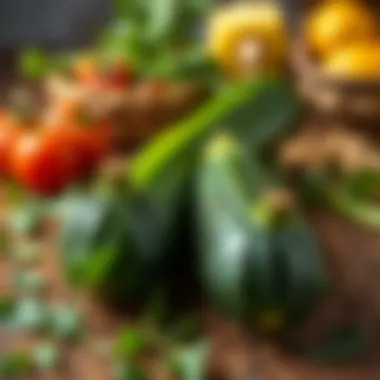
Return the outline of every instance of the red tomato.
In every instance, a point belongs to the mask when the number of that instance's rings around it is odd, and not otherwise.
[[[0,177],[8,177],[11,173],[10,163],[11,155],[12,150],[14,145],[19,137],[21,133],[21,127],[17,125],[13,122],[11,117],[5,113],[0,114]]]
[[[11,157],[11,162],[13,175],[16,180],[27,189],[33,192],[44,195],[53,195],[64,189],[70,179],[72,158],[71,153],[63,142],[47,133],[41,132],[30,132],[21,136],[18,140],[13,149]]]
[[[83,126],[70,120],[70,122],[62,123],[51,126],[48,130],[53,139],[59,140],[68,147],[71,153],[71,170],[73,179],[79,179],[90,175],[98,166],[101,161],[109,155],[111,148],[111,127],[106,123],[100,123]]]

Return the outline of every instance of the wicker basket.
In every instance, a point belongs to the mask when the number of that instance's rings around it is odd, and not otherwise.
[[[203,102],[208,97],[208,91],[202,84],[192,83],[157,84],[153,83],[141,83],[133,86],[126,91],[104,91],[98,92],[90,90],[69,81],[61,77],[49,77],[46,82],[46,93],[50,103],[66,98],[76,99],[83,107],[84,112],[93,119],[106,119],[114,125],[114,139],[115,147],[125,149],[133,148],[146,140],[171,123],[183,117]]]
[[[282,0],[284,10],[287,17],[287,21],[291,35],[294,36],[291,54],[292,65],[294,69],[297,83],[301,94],[317,111],[329,114],[334,114],[339,116],[350,117],[375,121],[380,119],[380,78],[376,78],[369,80],[356,80],[338,79],[329,77],[322,72],[309,50],[303,38],[302,31],[302,22],[307,11],[317,4],[322,0]],[[379,3],[375,0],[365,0],[366,5],[372,9],[374,13],[379,13]]]

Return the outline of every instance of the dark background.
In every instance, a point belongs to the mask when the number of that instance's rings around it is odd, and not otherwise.
[[[97,29],[100,26],[108,19],[110,11],[110,0],[0,0],[0,49],[16,49],[28,45],[39,45],[49,47],[65,47],[84,43],[90,39]]]

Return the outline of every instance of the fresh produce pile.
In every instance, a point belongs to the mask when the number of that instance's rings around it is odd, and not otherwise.
[[[109,26],[91,51],[73,55],[51,55],[32,50],[24,53],[21,62],[22,72],[33,82],[43,82],[47,97],[42,106],[23,92],[12,97],[9,107],[2,111],[0,123],[0,173],[6,189],[6,203],[11,210],[8,229],[34,235],[44,221],[57,222],[58,228],[54,241],[65,284],[76,294],[84,294],[114,308],[123,316],[125,310],[141,313],[159,300],[166,321],[157,323],[164,333],[128,328],[112,344],[112,357],[117,365],[115,379],[152,379],[142,372],[141,353],[161,345],[170,359],[171,379],[201,380],[209,350],[208,342],[200,341],[191,349],[172,355],[178,344],[166,330],[181,308],[206,305],[250,332],[272,338],[285,338],[311,316],[328,289],[331,280],[319,243],[304,211],[315,204],[344,212],[352,220],[371,219],[367,206],[352,201],[359,193],[365,198],[368,194],[362,176],[370,172],[368,184],[379,161],[377,156],[347,174],[343,157],[331,170],[331,157],[337,157],[321,143],[318,161],[300,135],[294,136],[300,123],[301,105],[291,84],[283,78],[287,40],[280,12],[271,2],[237,5],[214,11],[214,1],[158,0],[147,2],[129,0],[117,2],[117,21]],[[5,299],[0,305],[0,326],[15,331],[38,332],[45,338],[67,345],[82,338],[80,313],[61,303],[58,308],[44,305],[39,286],[41,279],[26,271],[16,300]],[[341,3],[329,2],[308,21],[310,44],[320,59],[329,61],[349,38],[341,23],[335,24],[334,47],[325,45],[333,38],[319,25],[325,17],[335,17],[340,12],[351,20],[353,31],[360,27],[363,17],[350,8],[339,8]],[[15,378],[21,373],[41,373],[56,366],[57,352],[50,346],[42,346],[33,357],[9,354],[0,360],[0,377]],[[183,84],[192,90],[179,107],[169,107],[161,114],[170,88],[183,89]],[[123,129],[136,150],[116,149],[115,125]],[[368,45],[372,31],[354,34]],[[197,33],[201,25],[205,27],[205,43],[201,45]],[[193,97],[194,86],[206,90],[207,95]],[[17,232],[5,250],[9,253],[19,237]],[[20,256],[13,253],[6,259],[19,264]],[[127,116],[114,118],[114,112],[127,109]],[[133,102],[142,94],[145,101],[145,107]],[[32,259],[30,252],[23,252],[21,261]],[[353,74],[340,65],[339,74]],[[173,91],[171,98],[178,98],[179,91]]]

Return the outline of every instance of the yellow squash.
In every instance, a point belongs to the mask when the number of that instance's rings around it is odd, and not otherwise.
[[[305,30],[307,43],[313,52],[323,59],[327,57],[337,49],[358,41],[368,41],[372,38],[376,31],[376,23],[374,17],[370,12],[363,4],[363,2],[357,2],[353,0],[339,0],[335,1],[327,1],[323,2],[313,10],[306,20]]]
[[[281,13],[277,6],[271,1],[262,1],[264,2],[233,4],[225,7],[219,10],[211,17],[208,27],[207,43],[208,49],[213,58],[223,70],[229,75],[233,77],[241,76],[258,70],[263,71],[271,71],[279,69],[284,60],[287,48],[287,41],[285,28]]]
[[[373,78],[380,77],[380,44],[376,42],[365,42],[363,43],[357,43],[338,50],[334,53],[325,61],[323,66],[325,73],[338,77],[358,79]]]

